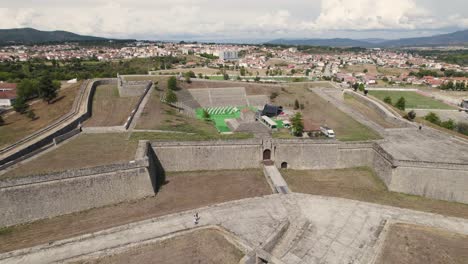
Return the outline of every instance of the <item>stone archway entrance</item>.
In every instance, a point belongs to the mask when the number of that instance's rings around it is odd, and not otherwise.
[[[271,160],[271,150],[267,149],[263,151],[263,158],[264,162],[266,160]]]
[[[288,163],[286,162],[282,162],[281,165],[281,169],[287,169],[288,167]]]

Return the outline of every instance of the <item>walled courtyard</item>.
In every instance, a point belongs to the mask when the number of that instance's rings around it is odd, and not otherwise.
[[[399,263],[423,263],[434,260],[446,263],[461,263],[468,258],[459,245],[465,243],[468,235],[467,159],[468,141],[426,127],[420,132],[415,124],[404,120],[375,101],[354,95],[349,97],[331,84],[307,83],[272,85],[249,83],[196,80],[191,83],[180,82],[177,94],[183,103],[176,107],[161,102],[167,77],[140,76],[117,79],[118,88],[104,86],[117,93],[99,93],[99,86],[93,86],[88,101],[93,103],[93,113],[78,134],[10,167],[0,175],[0,188],[2,216],[0,234],[0,263],[30,262],[39,263],[61,262],[68,263],[149,263],[157,256],[161,263],[191,263],[195,260],[208,263],[386,263],[390,259]],[[337,134],[337,139],[276,138],[274,132],[218,134],[213,123],[195,118],[192,107],[232,107],[236,104],[245,104],[249,107],[260,107],[266,100],[291,110],[296,99],[300,101],[304,118],[332,126]],[[119,103],[106,107],[117,96],[130,105],[117,110]],[[395,254],[406,249],[411,253]]]

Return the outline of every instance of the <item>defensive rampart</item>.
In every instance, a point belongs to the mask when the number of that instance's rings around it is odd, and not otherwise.
[[[0,151],[0,169],[3,169],[23,159],[31,156],[31,154],[35,154],[53,143],[54,139],[70,132],[77,128],[82,122],[90,117],[92,113],[92,100],[97,86],[105,84],[115,84],[117,79],[101,79],[99,80],[95,80],[91,83],[85,82],[80,89],[79,94],[72,107],[72,110],[66,115],[53,123],[31,135]]]
[[[141,144],[137,154],[141,159],[133,161],[75,170],[70,170],[44,175],[39,175],[23,178],[0,181],[0,227],[14,225],[29,222],[36,220],[118,203],[154,195],[157,189],[158,178],[163,176],[153,160],[147,157],[153,150],[146,144]]]
[[[153,142],[152,145],[155,153],[165,170],[170,171],[186,171],[209,170],[238,169],[259,168],[262,160],[262,155],[261,140],[242,140],[238,141],[185,142]]]
[[[387,186],[389,190],[438,199],[468,203],[468,164],[432,163],[400,160],[396,159],[375,142],[343,142],[324,140],[275,140],[258,140],[203,142],[153,142],[152,146],[157,157],[166,171],[185,171],[258,168],[263,159],[272,159],[277,167],[285,167],[298,170],[321,169],[335,169],[365,166],[373,168],[378,176]]]

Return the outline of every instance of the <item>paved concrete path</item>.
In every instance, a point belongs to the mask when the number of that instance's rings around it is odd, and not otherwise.
[[[367,203],[345,199],[298,194],[272,195],[259,198],[253,198],[211,206],[197,210],[201,218],[199,226],[218,225],[254,248],[259,247],[273,234],[278,231],[278,226],[288,220],[300,230],[292,233],[300,236],[290,235],[288,246],[280,249],[273,249],[272,253],[281,252],[280,259],[285,263],[372,263],[379,251],[386,227],[391,223],[402,222],[440,228],[463,234],[468,234],[468,220]],[[49,244],[2,254],[0,256],[0,263],[39,263],[62,262],[75,257],[84,256],[104,250],[130,246],[159,237],[194,228],[193,218],[194,210],[181,213],[130,224]]]
[[[290,192],[287,184],[278,169],[275,165],[264,165],[264,172],[266,176],[270,179],[275,188],[277,192],[282,194],[286,194]]]

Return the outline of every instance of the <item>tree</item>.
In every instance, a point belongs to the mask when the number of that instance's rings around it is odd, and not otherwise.
[[[356,90],[357,92],[358,87],[359,89],[359,84],[358,83],[354,83],[352,86],[355,92]]]
[[[24,79],[18,84],[17,91],[17,96],[22,98],[29,99],[38,96],[39,92],[38,91],[39,82],[37,80],[33,79]]]
[[[292,131],[295,136],[302,136],[304,128],[304,126],[302,116],[300,112],[298,112],[292,117],[291,121]]]
[[[34,120],[36,119],[36,115],[34,111],[31,109],[28,111],[27,110],[27,114],[26,114],[28,118],[32,119],[30,120]]]
[[[51,77],[49,75],[45,75],[40,79],[38,88],[39,96],[39,97],[45,101],[46,101],[49,105],[51,101],[57,97],[59,88],[60,88],[60,84],[61,83],[52,81]]]
[[[395,107],[399,109],[404,111],[405,109],[405,107],[406,101],[404,97],[400,97],[398,101],[396,102]]]
[[[210,114],[209,113],[206,109],[203,109],[203,119],[205,119],[206,120],[211,118]]]
[[[175,76],[171,76],[168,80],[167,83],[168,89],[173,91],[177,90],[177,78]]]
[[[407,115],[409,120],[414,120],[416,117],[416,112],[413,110],[411,110]]]
[[[0,114],[0,126],[2,126],[6,123],[5,122],[2,116]]]
[[[240,74],[241,76],[245,76],[246,73],[246,69],[243,67],[241,67],[240,70]]]
[[[364,71],[364,73],[368,73],[368,69],[364,69],[363,73]]]
[[[254,79],[254,82],[259,82],[260,81],[260,77],[258,76],[257,75]]]
[[[229,75],[226,73],[223,74],[223,79],[225,80],[229,80]]]
[[[298,99],[296,99],[294,103],[294,110],[296,110],[300,108],[300,105]]]
[[[192,84],[191,78],[189,74],[186,74],[185,77],[185,81],[190,84],[191,82]]]
[[[189,76],[191,78],[196,78],[196,76],[194,72],[192,71],[190,71],[186,73],[186,76]]]
[[[169,89],[168,89],[166,93],[166,97],[165,99],[166,103],[171,104],[172,104],[176,103],[178,99],[177,100],[177,95],[175,94],[173,90]]]
[[[201,73],[199,73],[198,76],[199,79],[203,79],[203,74]]]
[[[363,92],[365,89],[365,85],[362,83],[360,83],[358,88],[359,90],[359,91]]]
[[[431,112],[427,114],[424,118],[426,120],[434,124],[435,124],[439,125],[441,121],[440,120],[439,116],[433,112]]]
[[[468,135],[468,123],[462,122],[460,122],[458,123],[456,128],[459,133],[466,135]]]
[[[17,112],[21,114],[24,114],[27,110],[29,107],[29,106],[26,102],[26,100],[22,97],[17,97],[14,103],[13,104],[13,109]]]
[[[454,120],[453,119],[449,119],[449,120],[443,122],[442,121],[440,125],[443,127],[447,129],[454,130],[456,125]]]

